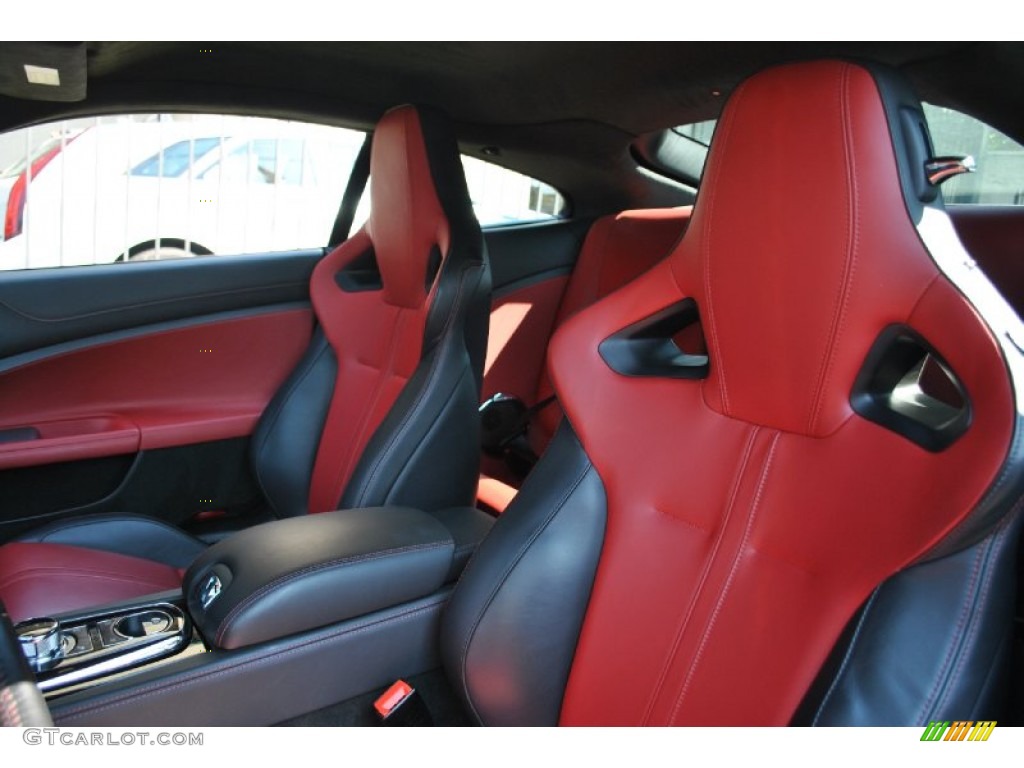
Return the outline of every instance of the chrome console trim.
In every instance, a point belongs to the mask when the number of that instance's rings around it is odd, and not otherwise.
[[[191,620],[180,608],[170,603],[155,603],[66,619],[60,628],[64,656],[53,668],[38,674],[38,686],[46,694],[62,693],[85,682],[109,677],[150,662],[175,655],[192,643],[194,632]]]

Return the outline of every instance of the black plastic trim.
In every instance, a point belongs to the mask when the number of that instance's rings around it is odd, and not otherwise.
[[[959,379],[939,353],[919,334],[904,325],[890,325],[881,332],[869,351],[864,363],[855,380],[850,396],[850,404],[859,415],[904,437],[932,452],[941,452],[950,446],[965,433],[970,426],[972,418],[971,402]],[[930,356],[943,370],[963,400],[963,406],[954,417],[938,424],[929,424],[893,409],[888,400],[898,382],[926,356]]]
[[[429,254],[425,272],[424,285],[424,289],[428,294],[440,271],[442,264],[442,255],[439,247],[435,244],[431,249]]]
[[[363,253],[349,261],[335,276],[335,282],[341,290],[351,293],[382,290],[383,283],[374,248],[371,246]]]
[[[630,145],[630,151],[636,161],[655,173],[671,181],[685,186],[690,199],[684,204],[692,204],[695,199],[710,148],[688,137],[680,135],[670,128],[654,132],[640,137]]]
[[[599,346],[599,352],[606,365],[619,374],[636,377],[655,377],[681,379],[702,379],[707,377],[709,370],[709,359],[707,355],[693,355],[682,352],[671,337],[700,320],[696,303],[693,299],[687,298],[628,326],[602,341]]]

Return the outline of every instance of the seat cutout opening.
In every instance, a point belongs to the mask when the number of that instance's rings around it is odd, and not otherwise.
[[[368,250],[345,265],[343,269],[338,272],[335,278],[337,285],[344,291],[349,293],[382,290],[383,283],[374,248],[369,248]]]
[[[686,299],[661,310],[619,331],[600,343],[599,352],[603,360],[613,370],[625,376],[688,379],[702,379],[707,377],[709,369],[709,355],[688,353],[680,348],[680,342],[694,350],[707,350],[700,327],[700,319],[696,302],[692,299]]]
[[[966,432],[971,422],[970,401],[960,380],[938,353],[919,334],[904,326],[890,326],[883,331],[873,345],[855,382],[850,399],[851,405],[859,415],[905,437],[932,452],[944,451]]]
[[[442,255],[439,247],[435,244],[429,253],[425,274],[425,293],[429,293],[440,271],[442,260]]]

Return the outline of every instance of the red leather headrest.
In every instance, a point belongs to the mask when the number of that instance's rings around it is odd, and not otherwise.
[[[374,132],[370,171],[372,208],[365,229],[373,244],[377,262],[382,278],[384,301],[397,306],[414,308],[422,305],[429,291],[426,275],[431,253],[436,247],[442,256],[447,253],[449,244],[449,226],[441,206],[432,176],[419,115],[416,107],[405,105],[391,110],[382,117]]]
[[[696,297],[709,346],[711,369],[704,396],[710,407],[733,418],[815,437],[830,434],[852,413],[849,399],[852,383],[877,335],[888,324],[906,321],[920,296],[939,272],[918,238],[904,202],[892,140],[878,87],[870,72],[855,64],[834,60],[777,67],[749,79],[737,90],[720,119],[688,233],[670,260],[682,293]]]

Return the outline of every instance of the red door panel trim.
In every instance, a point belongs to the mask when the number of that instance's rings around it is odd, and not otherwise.
[[[218,440],[249,435],[268,401],[297,363],[308,343],[312,330],[312,312],[307,309],[292,309],[171,329],[75,350],[0,374],[0,430],[28,426],[38,428],[41,439],[0,445],[0,468],[34,465]]]

